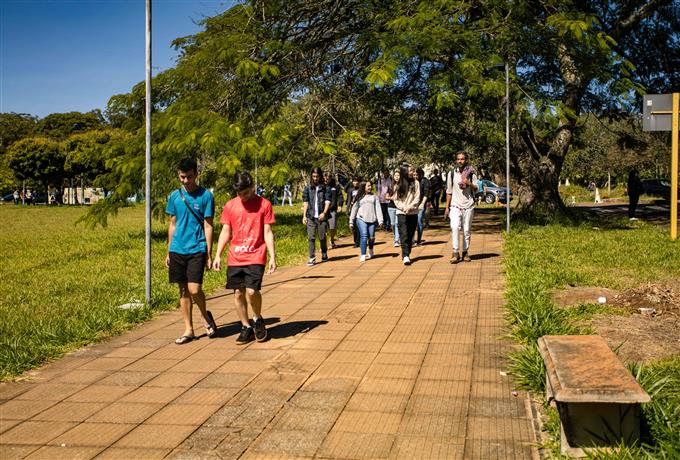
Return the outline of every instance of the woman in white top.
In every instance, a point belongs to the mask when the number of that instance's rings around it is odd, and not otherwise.
[[[396,197],[396,193],[398,188],[401,175],[400,170],[398,169],[393,172],[393,183],[385,197],[388,201],[388,213],[393,231],[394,238],[393,247],[400,247],[400,241],[398,221],[397,217],[396,208],[394,204],[394,200]]]
[[[411,265],[410,254],[412,248],[413,238],[416,230],[418,217],[417,217],[420,200],[420,189],[418,181],[414,180],[407,169],[401,168],[400,173],[400,177],[394,202],[397,212],[400,240],[402,252],[403,265]]]
[[[365,262],[366,258],[370,259],[374,254],[373,250],[375,239],[375,232],[376,226],[382,226],[383,222],[383,217],[379,199],[377,196],[372,193],[372,181],[367,181],[361,185],[352,207],[349,221],[351,227],[355,222],[359,231],[360,239],[360,262]],[[367,252],[367,242],[368,244],[368,255]]]

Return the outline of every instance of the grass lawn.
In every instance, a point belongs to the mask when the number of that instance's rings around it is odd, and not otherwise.
[[[631,289],[649,281],[677,288],[680,277],[680,241],[672,242],[667,228],[661,228],[640,222],[632,225],[626,220],[584,220],[577,224],[561,222],[544,225],[527,225],[516,221],[512,232],[505,240],[504,260],[508,281],[506,312],[512,335],[521,346],[521,351],[512,355],[513,370],[517,383],[541,396],[544,391],[544,373],[543,362],[537,349],[536,340],[543,335],[580,334],[592,332],[578,325],[592,316],[593,311],[609,314],[623,314],[598,305],[584,305],[579,308],[567,310],[557,307],[551,297],[551,291],[568,286],[596,286],[622,290]],[[629,363],[629,367],[640,383],[652,397],[652,402],[643,406],[643,413],[648,427],[642,447],[627,448],[610,454],[598,454],[598,458],[680,458],[680,353],[673,358],[645,366]],[[559,424],[555,422],[547,425],[552,435],[558,436]],[[554,453],[560,450],[557,442],[550,446]],[[553,409],[547,409],[553,421],[557,420]]]
[[[124,208],[117,216],[109,220],[109,227],[91,230],[75,223],[87,209],[79,207],[17,207],[5,205],[0,207],[0,220],[4,222],[0,242],[2,261],[0,273],[3,285],[0,301],[0,380],[5,380],[71,350],[122,332],[136,324],[152,317],[155,311],[177,308],[177,287],[168,283],[164,260],[167,248],[167,223],[153,222],[152,267],[153,309],[121,310],[117,306],[133,301],[143,301],[145,296],[144,206]],[[306,260],[307,244],[306,229],[302,226],[300,206],[291,207],[274,206],[278,224],[274,228],[277,245],[278,266],[302,263]],[[225,283],[224,268],[222,273],[207,272],[204,282],[206,292],[213,291]],[[347,233],[346,218],[341,218],[339,234]]]

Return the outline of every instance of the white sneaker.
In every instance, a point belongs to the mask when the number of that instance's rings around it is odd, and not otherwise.
[[[367,259],[371,259],[374,255],[374,250],[372,249],[370,249],[368,250]]]
[[[411,265],[411,261],[409,257],[407,256],[406,255],[403,259],[403,264],[409,266],[407,265]]]
[[[393,243],[393,247],[399,247],[400,245],[400,243],[396,241]]]
[[[360,258],[360,263],[362,263],[366,261],[366,257],[365,255],[361,255]]]

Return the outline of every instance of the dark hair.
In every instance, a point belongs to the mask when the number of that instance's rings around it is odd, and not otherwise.
[[[469,159],[469,155],[466,151],[462,150],[460,151],[458,151],[455,155],[457,159],[458,154],[459,155],[463,155],[465,156],[465,160],[468,161]]]
[[[409,188],[412,187],[412,181],[408,174],[408,169],[404,167],[399,168],[400,175],[400,179],[398,184],[397,193],[397,197],[401,199],[405,198],[409,192]]]
[[[250,187],[252,187],[253,183],[253,179],[249,172],[245,171],[241,171],[234,174],[233,178],[232,185],[235,191],[240,192]]]
[[[425,176],[424,170],[421,168],[417,168],[416,171],[419,176],[419,177],[421,180],[426,177]]]
[[[323,177],[323,172],[321,168],[317,167],[313,167],[310,175],[316,173],[321,177]]]
[[[198,172],[197,166],[197,162],[195,160],[188,158],[183,158],[178,162],[177,166],[177,170],[180,171],[184,172],[193,171],[196,173]]]
[[[323,176],[325,180],[325,177],[329,177],[329,184],[327,184],[331,187],[335,187],[336,183],[334,178],[332,174],[330,172],[326,172]]]

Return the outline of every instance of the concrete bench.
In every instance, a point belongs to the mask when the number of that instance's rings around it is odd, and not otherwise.
[[[609,347],[601,336],[544,336],[537,341],[546,369],[546,396],[551,405],[556,405],[560,416],[561,434],[561,450],[564,455],[585,456],[584,448],[592,448],[612,446],[622,441],[629,444],[640,438],[640,403],[648,403],[651,399]]]

